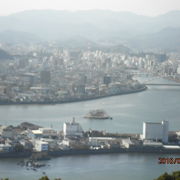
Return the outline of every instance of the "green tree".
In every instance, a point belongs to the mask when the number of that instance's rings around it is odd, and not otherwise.
[[[44,176],[39,179],[40,180],[51,180],[46,176]]]
[[[160,176],[156,179],[154,180],[180,180],[180,171],[175,171],[177,172],[174,172],[171,174],[166,173],[166,172]]]

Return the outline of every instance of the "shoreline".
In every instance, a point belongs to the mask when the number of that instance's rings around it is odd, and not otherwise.
[[[80,102],[93,100],[107,98],[105,97],[110,97],[122,95],[126,95],[130,94],[137,93],[147,90],[148,88],[149,87],[145,86],[144,87],[139,89],[127,91],[128,92],[123,92],[111,95],[106,95],[93,97],[89,97],[80,99],[75,99],[60,101],[56,101],[40,102],[0,102],[0,106],[3,105],[53,105],[60,104],[71,103]]]
[[[130,154],[153,154],[180,154],[180,149],[165,149],[161,147],[135,147],[133,148],[120,148],[102,149],[95,150],[89,149],[73,149],[65,150],[49,151],[47,152],[47,156],[44,156],[44,152],[18,152],[20,153],[14,152],[6,152],[0,153],[0,159],[7,159],[11,158],[16,159],[27,158],[31,158],[33,154],[34,155],[42,155],[42,159],[41,157],[40,160],[46,160],[46,157],[54,158],[59,157],[65,156],[88,155],[92,155],[111,154],[119,154],[123,153]]]

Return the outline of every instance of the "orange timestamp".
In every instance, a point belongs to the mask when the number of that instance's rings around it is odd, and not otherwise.
[[[158,163],[161,164],[180,164],[180,158],[171,158],[173,157],[169,158],[166,158],[162,157],[164,158],[161,157],[157,160],[159,160]]]

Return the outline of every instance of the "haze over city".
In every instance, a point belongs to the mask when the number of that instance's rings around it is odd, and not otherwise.
[[[180,0],[174,0],[58,0],[0,0],[0,149],[0,180],[93,180],[131,180],[170,180],[170,176],[174,180],[180,178],[179,166],[180,162],[180,67]]]

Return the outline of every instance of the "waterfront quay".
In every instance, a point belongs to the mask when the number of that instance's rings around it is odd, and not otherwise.
[[[164,121],[156,123],[150,122],[143,122],[143,134],[132,134],[110,133],[102,131],[98,131],[94,130],[84,131],[80,124],[73,119],[73,120],[69,122],[64,122],[62,130],[58,132],[52,128],[44,128],[33,124],[27,123],[22,123],[16,127],[12,126],[0,126],[0,158],[21,158],[30,157],[37,160],[40,159],[46,159],[50,157],[73,155],[102,154],[117,153],[153,153],[162,154],[175,153],[180,154],[180,131],[173,132],[169,130],[169,121]]]

